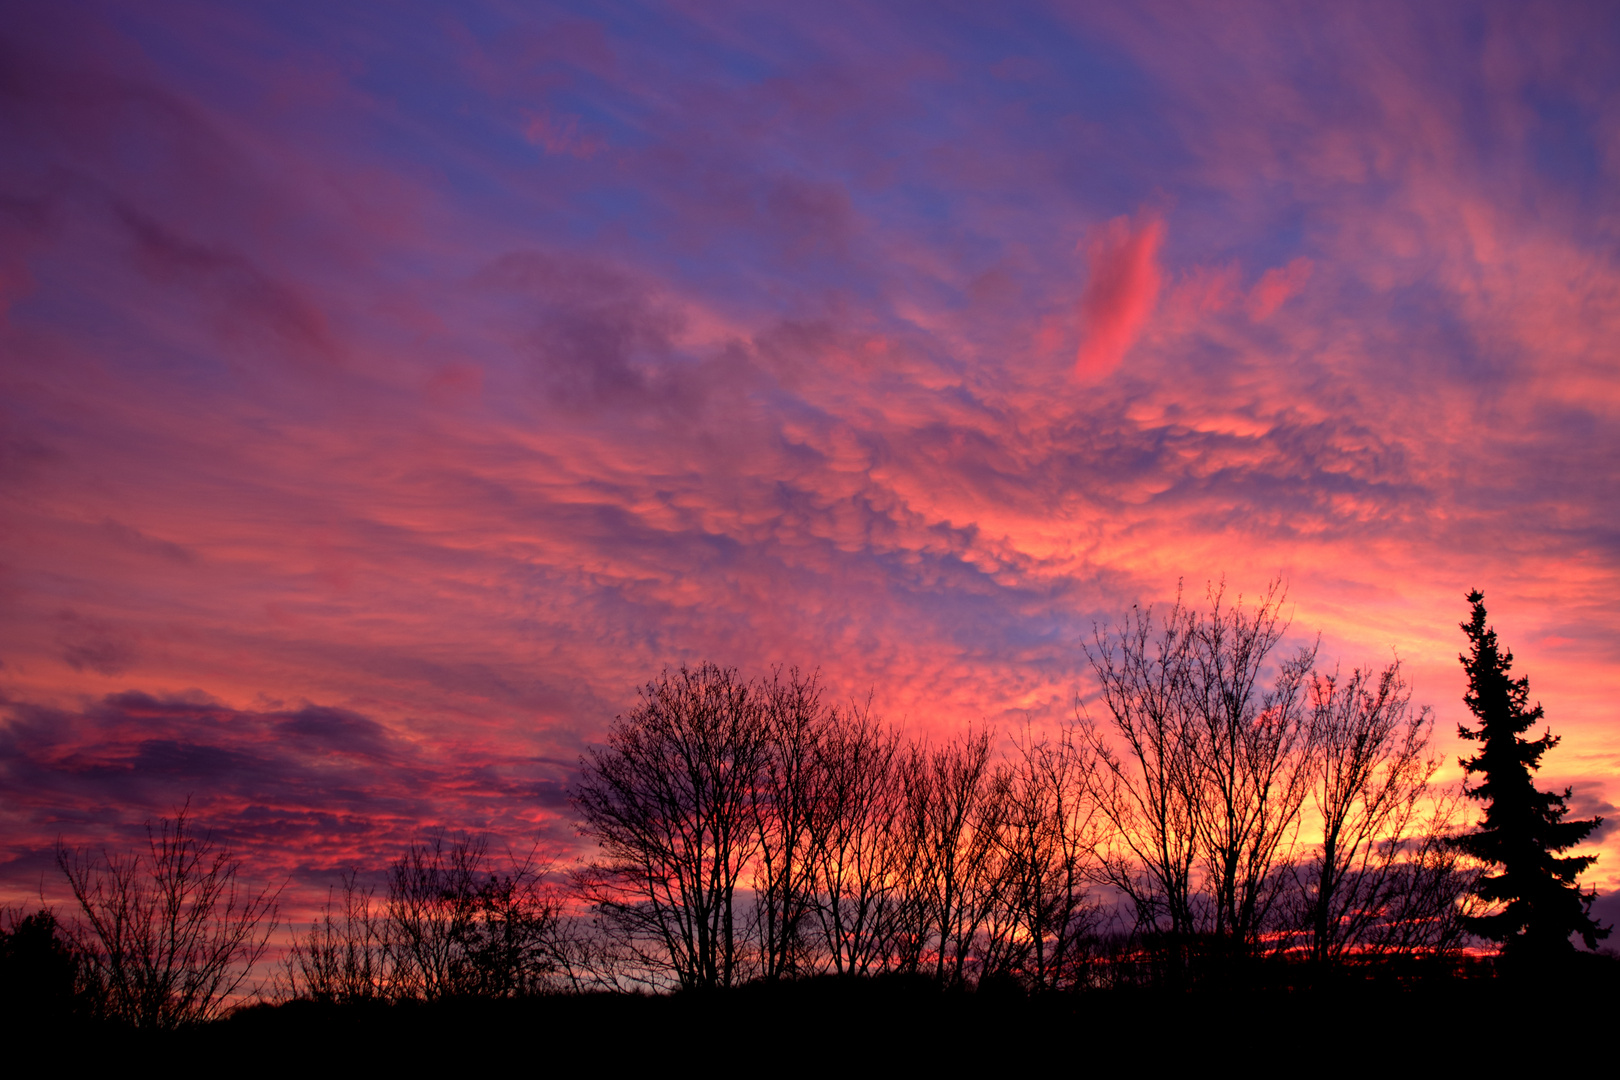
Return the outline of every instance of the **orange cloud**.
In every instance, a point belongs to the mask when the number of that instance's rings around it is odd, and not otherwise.
[[[1090,276],[1080,302],[1084,336],[1077,354],[1076,375],[1083,379],[1104,375],[1112,371],[1135,342],[1155,304],[1161,285],[1161,273],[1155,258],[1163,236],[1163,222],[1155,218],[1134,229],[1126,217],[1115,218],[1086,245]]]

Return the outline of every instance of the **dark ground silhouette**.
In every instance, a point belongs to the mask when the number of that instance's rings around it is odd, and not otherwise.
[[[790,1073],[929,1067],[955,1070],[1023,1062],[1051,1062],[1077,1070],[1125,1064],[1152,1070],[1189,1068],[1212,1055],[1268,1072],[1302,1066],[1333,1073],[1456,1065],[1465,1053],[1456,1033],[1485,1021],[1492,1027],[1492,1054],[1546,1048],[1542,1021],[1555,1009],[1570,1053],[1596,1050],[1620,1003],[1620,960],[1586,953],[1562,969],[1555,981],[1494,978],[1489,960],[1444,971],[1411,968],[1310,986],[1260,977],[1245,985],[1181,991],[1142,988],[1029,996],[1007,987],[949,991],[922,977],[824,978],[662,995],[586,994],[488,1000],[342,1004],[302,1001],[247,1007],[222,1020],[180,1031],[134,1033],[81,1025],[76,1043],[84,1053],[177,1053],[212,1060],[287,1065],[491,1068],[521,1058],[539,1067],[585,1069],[613,1075],[638,1066],[682,1072],[765,1068]]]

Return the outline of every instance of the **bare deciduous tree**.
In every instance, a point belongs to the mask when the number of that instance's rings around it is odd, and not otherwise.
[[[277,892],[266,887],[255,891],[240,880],[241,863],[207,833],[195,835],[184,807],[173,818],[149,827],[146,854],[91,853],[58,845],[56,862],[67,879],[83,920],[73,932],[112,1019],[140,1028],[171,1029],[216,1018],[235,1000],[264,953],[275,924]]]
[[[1312,800],[1322,827],[1318,847],[1300,866],[1301,904],[1310,957],[1319,963],[1341,957],[1346,949],[1366,946],[1389,914],[1388,908],[1412,878],[1402,859],[1440,759],[1427,753],[1433,717],[1427,708],[1412,710],[1409,689],[1395,661],[1377,672],[1357,667],[1346,679],[1338,673],[1314,676],[1310,689],[1313,723],[1317,730],[1312,775]]]
[[[820,942],[837,974],[867,974],[884,968],[889,960],[889,942],[896,905],[901,844],[899,840],[902,804],[899,770],[903,755],[901,737],[872,716],[869,704],[843,711],[819,744],[817,768],[822,777],[812,820],[812,853],[818,880],[818,902],[815,909]]]
[[[908,918],[903,935],[907,970],[925,970],[931,953],[933,976],[944,983],[962,984],[979,931],[998,903],[1000,881],[998,873],[999,831],[1003,806],[994,797],[989,730],[970,733],[941,746],[916,748],[904,773],[908,805],[906,838],[912,846],[904,862]]]
[[[522,858],[508,857],[504,870],[490,867],[481,874],[477,883],[477,918],[462,967],[465,974],[458,984],[459,993],[482,997],[510,997],[536,994],[552,987],[564,952],[561,935],[562,905],[546,884],[547,865],[538,860],[536,848]]]
[[[1082,717],[1082,729],[1099,763],[1093,791],[1112,832],[1102,845],[1100,866],[1105,879],[1132,900],[1139,931],[1159,933],[1184,942],[1190,934],[1209,934],[1238,952],[1252,949],[1282,886],[1276,870],[1291,857],[1302,805],[1309,788],[1312,729],[1305,690],[1315,656],[1314,646],[1274,664],[1269,658],[1287,629],[1280,615],[1280,587],[1274,583],[1253,608],[1225,604],[1221,588],[1211,588],[1207,612],[1189,611],[1178,601],[1156,628],[1150,611],[1137,611],[1111,636],[1099,630],[1088,654],[1113,723],[1109,733]]]
[[[1202,811],[1196,815],[1214,916],[1213,933],[1243,951],[1253,947],[1282,886],[1282,878],[1272,872],[1291,855],[1302,805],[1310,789],[1313,730],[1306,692],[1317,651],[1313,645],[1276,664],[1269,685],[1261,685],[1268,659],[1288,629],[1280,614],[1280,583],[1273,583],[1253,609],[1223,605],[1223,589],[1211,591],[1209,611],[1193,621],[1192,669],[1187,683],[1197,737],[1193,758]]]
[[[1466,816],[1462,793],[1454,789],[1430,800],[1428,811],[1398,846],[1400,851],[1378,901],[1379,918],[1361,928],[1358,948],[1365,957],[1455,954],[1469,941],[1468,920],[1484,907],[1472,891],[1482,869],[1454,842]]]
[[[492,864],[484,839],[448,839],[441,833],[411,844],[390,867],[387,896],[380,905],[352,872],[344,876],[340,907],[333,897],[307,933],[296,938],[283,964],[285,985],[293,997],[346,1002],[376,998],[434,1000],[452,997],[514,997],[547,990],[565,962],[560,901],[545,884],[545,872],[532,850],[526,858],[510,858],[503,869]]]
[[[758,832],[758,855],[755,869],[753,920],[757,930],[760,974],[770,981],[802,971],[810,961],[805,949],[804,930],[817,898],[815,846],[819,838],[816,827],[827,778],[820,747],[840,721],[836,711],[823,705],[817,674],[805,676],[795,667],[784,674],[780,669],[755,689],[765,739],[760,778],[753,788],[754,818]]]
[[[306,934],[296,936],[282,962],[283,991],[293,997],[326,1002],[351,1002],[381,999],[392,993],[390,965],[394,953],[388,918],[375,903],[373,890],[361,885],[354,871],[344,874],[339,892],[329,895],[327,903]]]
[[[1095,910],[1088,897],[1088,881],[1093,872],[1096,807],[1090,796],[1095,781],[1096,757],[1067,728],[1054,740],[1026,730],[1017,746],[1018,755],[1005,770],[998,796],[1006,806],[1000,840],[1004,847],[1003,902],[1013,927],[1006,965],[1007,972],[1023,977],[1033,988],[1050,990],[1075,985],[1084,942],[1091,933]]]
[[[1195,641],[1195,616],[1181,605],[1181,598],[1156,625],[1152,609],[1134,609],[1112,636],[1099,629],[1086,652],[1097,678],[1118,744],[1083,711],[1079,726],[1099,765],[1094,777],[1093,796],[1109,828],[1098,850],[1100,875],[1132,902],[1138,932],[1184,938],[1196,930],[1193,871],[1198,859],[1204,807],[1199,783],[1198,736],[1187,701]]]
[[[390,869],[386,913],[392,944],[390,977],[394,996],[430,1000],[456,996],[470,977],[469,945],[475,936],[478,913],[478,870],[485,854],[484,844],[464,840],[447,844],[441,834],[411,844]]]
[[[637,709],[615,721],[605,747],[591,749],[572,799],[586,832],[596,839],[605,858],[578,878],[587,898],[650,968],[664,971],[683,987],[731,986],[743,973],[737,889],[758,848],[754,793],[769,744],[750,688],[732,670],[706,665],[665,675],[645,686]]]

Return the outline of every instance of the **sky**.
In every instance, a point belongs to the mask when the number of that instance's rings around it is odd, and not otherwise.
[[[581,755],[662,668],[711,661],[753,674],[795,664],[921,735],[1061,722],[1093,689],[1082,643],[1139,605],[1285,585],[1292,643],[1320,640],[1324,667],[1401,663],[1456,779],[1467,591],[1476,586],[1561,744],[1544,759],[1542,787],[1574,786],[1574,811],[1607,815],[1586,884],[1620,889],[1620,601],[1620,11],[1611,4],[627,4],[9,3],[0,34],[0,900],[54,895],[53,844],[129,844],[180,805],[294,897],[321,895],[343,868],[384,866],[412,836],[441,827],[574,852],[566,790]]]

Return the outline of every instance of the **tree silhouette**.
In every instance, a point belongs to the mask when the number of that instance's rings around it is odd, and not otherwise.
[[[1181,597],[1156,626],[1152,610],[1137,610],[1110,635],[1099,628],[1087,653],[1113,724],[1107,733],[1083,715],[1080,727],[1099,763],[1094,780],[1097,807],[1111,832],[1101,845],[1101,870],[1105,880],[1132,901],[1138,931],[1183,944],[1197,934],[1226,951],[1245,953],[1256,949],[1281,891],[1282,877],[1274,871],[1290,862],[1301,809],[1311,787],[1316,733],[1306,691],[1317,652],[1314,645],[1273,660],[1289,626],[1280,612],[1285,598],[1280,582],[1275,582],[1252,605],[1226,603],[1223,584],[1209,587],[1207,612],[1184,607]]]
[[[88,1018],[97,1012],[94,988],[87,982],[86,959],[73,944],[49,908],[24,915],[19,909],[0,912],[0,1013],[16,1032],[60,1023],[78,1017]]]
[[[815,852],[825,838],[827,814],[819,813],[829,773],[820,767],[819,750],[829,731],[839,723],[838,711],[823,704],[818,671],[805,675],[798,668],[778,669],[754,685],[766,742],[759,779],[750,795],[759,840],[755,869],[753,922],[760,950],[760,975],[771,981],[796,973],[808,960],[807,932],[817,901]]]
[[[395,952],[388,910],[374,903],[373,889],[363,886],[357,872],[351,870],[343,875],[340,894],[334,892],[306,933],[295,936],[282,961],[282,982],[288,996],[308,1000],[349,1003],[382,999],[395,991],[390,969]]]
[[[1310,959],[1319,964],[1357,962],[1392,956],[1451,952],[1464,941],[1463,919],[1479,906],[1476,902],[1458,903],[1478,873],[1451,841],[1462,806],[1461,792],[1432,785],[1441,758],[1429,753],[1433,718],[1429,707],[1412,708],[1410,690],[1398,659],[1378,670],[1363,668],[1312,676],[1310,694],[1313,717],[1312,816],[1320,829],[1314,850],[1294,865],[1298,891],[1293,898],[1292,941],[1303,945]]]
[[[584,871],[579,882],[588,901],[650,969],[667,971],[683,989],[727,987],[741,980],[744,959],[737,893],[760,845],[753,798],[769,745],[758,699],[734,670],[708,664],[663,675],[643,689],[641,702],[629,715],[616,718],[605,747],[591,747],[572,797],[584,831],[597,840],[604,858]]]
[[[1574,881],[1597,857],[1588,855],[1558,857],[1588,836],[1602,819],[1566,820],[1570,787],[1561,794],[1539,791],[1530,778],[1544,754],[1560,741],[1548,731],[1532,741],[1521,736],[1544,717],[1541,704],[1528,708],[1528,678],[1511,678],[1512,653],[1500,647],[1494,630],[1487,626],[1482,594],[1476,589],[1466,597],[1472,605],[1472,618],[1461,625],[1472,646],[1470,655],[1459,656],[1470,681],[1464,702],[1479,721],[1477,730],[1459,725],[1460,737],[1483,744],[1479,753],[1460,762],[1469,777],[1483,776],[1483,781],[1466,788],[1468,795],[1486,805],[1482,825],[1457,841],[1463,850],[1500,871],[1480,877],[1475,892],[1486,903],[1503,905],[1499,910],[1467,919],[1471,932],[1501,943],[1508,955],[1543,957],[1573,951],[1570,935],[1579,935],[1590,950],[1609,933],[1589,916],[1595,893],[1583,893]]]
[[[899,886],[900,869],[905,861],[903,794],[899,780],[907,749],[901,735],[872,715],[869,703],[843,712],[818,745],[816,769],[822,777],[811,851],[816,863],[818,940],[834,971],[840,974],[870,974],[884,969],[897,916],[903,906]]]
[[[240,880],[241,863],[206,832],[198,836],[183,807],[174,818],[148,827],[148,854],[95,852],[58,845],[57,860],[83,917],[73,934],[110,1019],[138,1028],[171,1029],[214,1019],[222,1015],[242,991],[265,952],[276,924],[278,890],[253,890]]]

